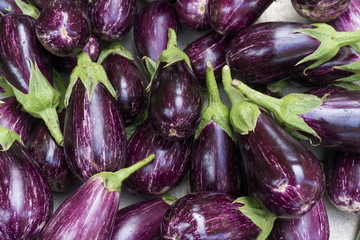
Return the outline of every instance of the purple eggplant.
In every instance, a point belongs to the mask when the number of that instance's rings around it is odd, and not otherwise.
[[[270,0],[208,0],[206,12],[208,19],[210,25],[214,30],[223,35],[233,35],[243,29],[250,25],[257,20],[260,16],[270,5],[274,1]]]
[[[168,29],[171,28],[177,31],[177,20],[175,11],[172,8],[166,1],[155,1],[144,6],[136,20],[134,27],[134,40],[135,44],[141,58],[142,57],[147,56],[156,62],[158,59],[162,51],[166,49],[168,38]]]
[[[221,74],[221,68],[226,64],[225,56],[225,52],[228,45],[230,39],[219,34],[214,32],[211,32],[197,39],[187,46],[184,51],[188,56],[191,62],[192,67],[193,71],[199,82],[202,86],[206,86],[206,76],[205,72],[206,68],[206,63],[209,59],[214,67],[214,72],[217,79]]]
[[[185,25],[197,31],[204,31],[211,28],[210,27],[206,13],[206,9],[208,2],[208,0],[177,0],[176,3],[176,11],[180,22]]]
[[[5,134],[5,128],[0,127],[0,143],[2,146],[0,153],[0,164],[1,168],[0,173],[0,239],[36,239],[43,227],[49,219],[52,212],[52,196],[48,184],[43,178],[37,166],[32,158],[28,154],[19,142],[13,142],[7,151],[4,143],[14,136],[14,132]]]
[[[5,15],[11,13],[13,13],[22,14],[23,12],[18,6],[14,0],[0,0],[0,14],[1,12],[0,16],[1,18],[1,15]]]
[[[126,166],[129,166],[137,162],[139,158],[146,156],[150,153],[154,152],[157,156],[154,161],[131,176],[125,181],[125,185],[128,190],[134,193],[150,195],[158,195],[168,192],[179,184],[187,172],[190,158],[192,139],[185,139],[177,141],[172,141],[165,139],[156,132],[150,121],[146,121],[141,124],[129,141],[127,151]]]
[[[42,9],[42,8],[46,7],[46,5],[51,1],[49,0],[32,0],[29,2],[31,2],[37,6]]]
[[[297,13],[306,18],[315,22],[328,22],[337,18],[343,14],[347,8],[351,0],[316,0],[318,1],[310,0],[291,0],[292,4]]]
[[[170,198],[158,198],[154,199],[140,202],[119,210],[116,217],[112,240],[157,240],[160,235],[160,228],[163,217],[165,213],[170,206],[175,200]]]
[[[111,238],[114,226],[116,214],[119,207],[121,186],[123,181],[132,173],[148,163],[156,156],[152,153],[149,157],[128,168],[122,169],[116,172],[102,172],[92,177],[87,181],[61,204],[42,231],[39,240],[45,240],[49,239],[58,240],[62,239],[71,240],[79,239],[96,240],[107,240]]]
[[[66,56],[79,53],[85,46],[89,38],[91,27],[87,12],[88,12],[87,0],[52,0],[42,10],[37,18],[36,29],[36,35],[43,46],[51,53],[58,56]]]
[[[351,0],[346,10],[341,16],[330,23],[337,31],[343,31],[350,32],[359,30],[360,26],[360,6],[359,1],[353,0]]]
[[[274,224],[271,234],[269,236],[268,240],[329,240],[330,231],[329,227],[329,223],[326,209],[324,203],[321,198],[320,200],[308,213],[303,216],[299,218],[293,219],[277,219]]]
[[[356,214],[360,213],[360,195],[358,190],[360,185],[360,180],[359,176],[360,170],[360,153],[355,153],[335,152],[334,156],[330,161],[328,166],[327,187],[327,194],[331,203],[337,208],[342,211],[351,214],[357,213]]]
[[[33,17],[35,20],[40,12],[38,8],[29,2],[25,0],[0,0],[0,17],[7,14],[11,13],[20,14],[24,14]]]

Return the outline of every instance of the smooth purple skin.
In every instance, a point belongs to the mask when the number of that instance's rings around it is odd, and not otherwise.
[[[163,217],[170,205],[160,198],[144,201],[129,206],[118,211],[115,223],[113,234],[111,240],[156,240],[160,237],[160,228]]]
[[[294,29],[299,29],[310,28],[311,26],[298,23],[284,22],[267,22],[257,24],[246,28],[233,38],[227,48],[226,57],[226,61],[232,71],[233,75],[240,78],[244,83],[253,84],[266,84],[272,82],[279,81],[292,75],[302,72],[310,63],[305,63],[295,66],[295,64],[316,50],[320,44],[318,40],[304,34],[294,32]]]
[[[321,198],[320,200],[308,213],[301,217],[294,219],[277,219],[274,224],[272,231],[267,240],[329,240],[330,231],[328,218],[326,210],[324,203]]]
[[[91,8],[90,13],[92,25],[92,32],[103,40],[108,41],[113,41],[118,40],[124,37],[131,29],[133,27],[137,10],[137,4],[136,0],[93,0],[91,4]]]
[[[83,8],[87,0],[79,0],[75,1],[69,0],[52,0],[40,13],[37,19],[36,28],[36,35],[43,46],[51,53],[58,56],[66,56],[79,53],[85,46],[89,38],[91,30],[90,20],[87,15],[87,8]]]
[[[226,49],[230,41],[230,39],[215,32],[211,32],[193,41],[193,42],[184,49],[184,51],[188,56],[190,60],[193,70],[193,72],[202,86],[206,86],[206,63],[208,60],[212,63],[214,71],[215,76],[218,80],[221,75],[221,69],[226,63],[225,55]]]
[[[139,194],[154,195],[164,194],[177,186],[181,181],[187,172],[190,161],[190,156],[192,143],[192,139],[185,139],[177,141],[170,141],[157,134],[150,121],[145,121],[136,131],[128,143],[127,153],[126,166],[130,166],[152,153],[156,154],[156,158],[150,163],[132,174],[124,183],[126,188],[131,192]]]
[[[168,29],[171,28],[177,32],[177,20],[175,11],[172,8],[166,1],[155,1],[144,6],[138,16],[134,26],[134,41],[138,51],[141,58],[145,56],[149,57],[156,62],[158,59],[162,51],[166,49],[167,45],[168,37]]]
[[[1,19],[2,14],[6,15],[7,14],[11,13],[22,14],[22,10],[19,8],[14,0],[0,0],[0,14],[1,12],[0,17]]]
[[[0,203],[0,239],[36,239],[43,227],[49,219],[53,209],[51,192],[47,183],[42,177],[38,167],[20,144],[16,141],[8,151],[0,151]]]
[[[109,54],[104,61],[101,63],[104,68],[111,83],[118,95],[117,101],[117,105],[120,111],[124,121],[125,125],[127,126],[134,122],[137,118],[143,114],[147,107],[148,103],[148,94],[146,90],[147,84],[145,77],[139,68],[130,60],[124,57],[117,54]]]
[[[206,12],[206,8],[208,1],[209,0],[177,0],[176,3],[176,12],[179,20],[182,24],[187,26],[194,30],[199,31],[204,31],[210,29],[210,26],[207,17]]]
[[[317,22],[328,22],[337,18],[343,14],[347,8],[349,4],[350,0],[315,0],[317,1],[311,0],[291,0],[293,6],[297,13],[306,18],[312,21]]]
[[[338,31],[342,31],[349,32],[356,31],[360,29],[360,5],[359,1],[353,0],[351,0],[346,10],[340,17],[329,23],[331,25]]]
[[[73,89],[65,119],[64,144],[65,155],[67,163],[73,174],[84,182],[90,178],[94,174],[104,171],[109,171],[114,172],[125,166],[126,142],[125,127],[115,101],[106,88],[100,83],[97,85],[90,102],[88,100],[87,92],[82,82],[78,79]]]
[[[274,1],[270,0],[208,0],[206,11],[207,16],[209,24],[214,30],[223,35],[233,35],[250,25],[257,20],[260,16],[270,5]]]
[[[154,125],[157,132],[166,138],[174,140],[188,138],[193,135],[201,120],[202,96],[200,86],[195,76],[184,61],[179,61],[165,68],[164,69],[161,65],[155,77],[150,92],[149,113],[149,117]]]
[[[52,0],[29,0],[29,1],[37,6],[42,9],[43,8]]]
[[[238,211],[238,207],[243,205],[239,203],[232,203],[236,199],[222,193],[201,192],[203,193],[195,193],[187,195],[172,204],[165,214],[163,220],[161,227],[161,239],[213,239],[220,240],[224,239],[231,240],[243,240],[256,239],[260,232],[260,229],[247,217]]]
[[[322,145],[336,149],[336,150],[354,152],[360,152],[360,110],[359,106],[360,102],[360,91],[341,91],[327,97],[324,103],[320,106],[307,113],[298,116],[303,118],[306,124],[316,132],[320,136]]]
[[[281,127],[276,123],[274,119],[264,112],[262,112],[257,119],[255,130],[246,135],[237,134],[247,176],[250,192],[253,192],[262,202],[267,209],[278,216],[278,218],[294,218],[299,217],[307,213],[320,199],[325,188],[325,178],[323,170],[318,160],[315,156]]]
[[[60,57],[53,55],[53,65],[58,68],[64,70],[70,70],[74,69],[77,65],[77,55],[72,55],[64,57]],[[98,38],[94,35],[90,34],[89,40],[83,49],[89,56],[91,60],[91,61],[96,62],[99,56],[100,52],[100,42]]]
[[[23,93],[27,94],[29,89],[29,83],[31,68],[29,58],[33,63],[35,62],[43,75],[52,85],[52,80],[51,75],[52,71],[51,66],[51,54],[46,51],[41,45],[37,39],[35,31],[35,21],[31,16],[16,14],[9,14],[0,18],[0,75],[5,76],[6,80]]]
[[[55,240],[76,240],[80,239],[95,240],[105,240],[110,239],[113,229],[115,221],[116,213],[118,209],[120,201],[120,193],[116,191],[110,191],[104,187],[103,177],[98,176],[90,179],[86,182],[61,204],[44,228],[38,240],[46,240],[50,239]]]
[[[304,92],[307,94],[311,94],[316,96],[320,98],[321,98],[326,94],[332,95],[333,94],[337,93],[341,91],[348,91],[344,89],[343,88],[331,85],[328,86],[325,86],[317,88],[309,89],[311,90]]]
[[[191,155],[190,183],[191,191],[196,192],[209,191],[225,193],[232,196],[237,197],[241,196],[245,191],[245,183],[244,178],[241,173],[240,163],[241,159],[237,150],[237,146],[226,132],[219,127],[219,125],[214,122],[209,122],[201,132],[198,138],[194,142]]]

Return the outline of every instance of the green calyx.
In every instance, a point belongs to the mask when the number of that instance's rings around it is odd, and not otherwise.
[[[116,100],[117,96],[116,92],[111,84],[103,67],[99,64],[91,61],[90,57],[88,55],[84,50],[78,56],[78,64],[73,70],[70,76],[70,80],[69,85],[65,94],[64,103],[66,108],[68,106],[70,97],[72,92],[72,90],[78,79],[80,79],[85,87],[87,92],[88,99],[89,103],[95,90],[98,83],[102,83]]]
[[[279,94],[281,96],[285,95],[283,94],[283,90],[287,85],[288,87],[289,83],[287,79],[283,79],[285,80],[281,80],[274,83],[269,84],[266,86],[267,90],[271,91],[270,92]]]
[[[34,63],[30,60],[31,69],[28,94],[24,94],[8,82],[7,83],[11,88],[18,102],[23,106],[24,110],[34,117],[43,119],[53,137],[58,145],[62,146],[64,138],[60,129],[58,117],[56,109],[59,104],[60,100],[60,93],[54,88],[51,85],[48,81],[42,74],[38,67],[36,62]]]
[[[112,43],[109,47],[105,49],[100,53],[97,63],[100,64],[105,60],[108,55],[113,54],[117,54],[130,60],[133,61],[134,59],[131,53],[124,47],[122,45],[120,41],[119,41]]]
[[[132,136],[141,124],[147,119],[148,115],[147,109],[135,122],[125,128],[127,141],[129,141]]]
[[[252,221],[255,225],[261,229],[261,231],[258,237],[257,236],[257,240],[264,240],[268,237],[272,230],[274,223],[276,219],[276,215],[268,211],[256,198],[252,197],[245,196],[239,198],[234,201],[234,203],[239,203],[244,205],[240,207],[239,206],[238,210]]]
[[[24,144],[21,139],[19,135],[13,131],[1,126],[0,127],[0,144],[2,148],[1,151],[7,151],[12,145],[12,144],[16,141],[20,142],[24,147]]]
[[[360,91],[360,85],[350,82],[336,82],[330,85],[334,86],[339,87],[343,89],[345,89],[351,91]]]
[[[209,105],[205,110],[202,115],[202,119],[195,133],[195,139],[197,139],[202,131],[206,125],[213,121],[214,122],[231,137],[234,142],[236,142],[236,138],[231,128],[229,117],[230,113],[228,107],[221,102],[220,96],[218,88],[214,74],[213,67],[210,61],[207,61],[206,66],[206,75],[207,87],[209,95]]]
[[[166,195],[162,197],[162,200],[171,206],[171,205],[177,201],[178,199],[177,197],[170,195]]]
[[[62,111],[65,107],[64,103],[65,95],[67,89],[67,85],[65,81],[56,69],[53,68],[52,71],[52,76],[54,83],[54,87],[60,94],[60,101],[58,107],[58,113],[62,112]]]
[[[25,15],[27,15],[35,19],[37,19],[38,16],[40,12],[38,8],[33,4],[28,1],[26,1],[26,3],[21,0],[14,0],[17,5],[23,13]]]
[[[129,167],[125,168],[122,169],[116,172],[103,172],[93,175],[92,178],[97,177],[102,177],[104,182],[104,187],[108,189],[110,191],[116,191],[120,192],[121,190],[122,182],[127,179],[130,175],[142,167],[146,165],[152,161],[155,157],[155,154],[151,153],[149,156],[142,160]]]
[[[360,79],[360,60],[357,61],[350,64],[340,66],[336,66],[333,68],[338,69],[345,71],[351,72],[355,73],[354,74],[350,76],[342,78],[335,80],[338,82],[350,82],[359,81]]]
[[[15,96],[13,91],[12,89],[7,83],[4,77],[2,76],[0,76],[0,87],[3,88],[4,92],[0,94],[1,95],[5,97],[13,97]]]

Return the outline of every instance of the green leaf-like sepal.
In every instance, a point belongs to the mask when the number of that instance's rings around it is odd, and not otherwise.
[[[340,66],[336,66],[333,68],[338,69],[345,71],[351,72],[355,73],[354,74],[350,76],[338,79],[336,81],[346,82],[350,82],[359,81],[360,79],[360,60],[359,60],[355,62],[350,64]]]
[[[359,85],[355,83],[349,82],[336,82],[332,84],[331,85],[342,88],[343,89],[351,91],[360,91],[360,85]]]
[[[70,76],[70,81],[65,96],[64,103],[66,107],[68,106],[70,97],[72,92],[72,90],[78,79],[80,79],[85,87],[87,92],[88,99],[89,103],[95,90],[98,83],[102,83],[116,100],[117,94],[107,76],[105,69],[99,64],[91,61],[90,57],[88,55],[84,50],[78,56],[78,64],[73,70]]]
[[[162,197],[163,201],[170,205],[170,206],[178,200],[178,198],[174,196],[170,195],[166,195]]]
[[[21,0],[14,0],[17,5],[23,13],[25,15],[27,15],[35,19],[37,19],[40,12],[38,8],[35,5],[28,1],[26,1],[26,3]]]
[[[134,59],[131,53],[124,47],[122,45],[120,41],[119,41],[112,43],[109,47],[103,50],[100,54],[97,62],[98,64],[102,64],[102,63],[108,55],[113,54],[117,54],[130,60],[130,61],[134,61]]]
[[[129,126],[128,125],[125,129],[127,141],[129,141],[132,136],[141,124],[147,119],[148,115],[147,109],[136,121]]]
[[[7,97],[14,97],[15,95],[12,89],[7,83],[4,77],[2,76],[0,76],[0,87],[2,87],[4,91],[3,93],[0,93],[0,95]]]
[[[24,147],[24,144],[21,139],[19,135],[13,131],[1,126],[0,127],[0,144],[2,148],[1,151],[7,151],[12,145],[12,144],[16,141],[20,142]]]
[[[52,71],[52,76],[54,83],[54,87],[60,94],[60,101],[58,107],[58,112],[60,113],[65,108],[64,101],[67,88],[67,85],[65,81],[56,69],[53,68]]]
[[[281,97],[285,94],[283,94],[283,90],[287,85],[288,87],[289,83],[287,79],[286,79],[273,83],[271,83],[266,86],[267,88],[270,92],[279,94]]]
[[[230,114],[230,121],[235,131],[243,135],[247,135],[250,131],[254,131],[256,126],[258,117],[261,113],[259,107],[255,104],[247,101],[243,101],[238,104],[234,106],[232,106]]]
[[[265,240],[269,235],[270,234],[276,219],[276,215],[270,212],[264,207],[260,201],[253,197],[249,197],[245,196],[246,197],[241,197],[235,200],[234,203],[239,203],[244,205],[240,207],[239,206],[238,210],[252,221],[255,225],[261,229],[261,231],[258,237],[257,236],[257,240]]]
[[[157,66],[156,67],[156,62],[154,61],[150,58],[146,56],[144,57],[143,58],[143,59],[145,63],[146,68],[150,76],[153,76],[155,74]]]

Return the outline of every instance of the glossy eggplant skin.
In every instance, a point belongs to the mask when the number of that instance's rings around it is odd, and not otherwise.
[[[148,200],[140,202],[119,210],[117,213],[113,234],[111,240],[156,240],[160,237],[160,228],[163,217],[170,205],[160,198],[155,198],[157,199]]]
[[[87,92],[82,82],[78,79],[73,89],[73,93],[70,99],[70,102],[66,112],[64,132],[64,150],[67,163],[73,174],[83,181],[85,181],[95,174],[104,171],[115,171],[120,169],[125,165],[126,143],[125,127],[115,101],[105,87],[100,83],[97,85],[90,102],[88,100]]]
[[[156,132],[150,121],[143,122],[131,138],[128,144],[127,153],[126,166],[130,166],[139,161],[142,157],[147,156],[151,153],[155,153],[156,157],[151,163],[132,174],[124,183],[126,188],[131,192],[139,194],[154,195],[164,194],[178,185],[186,174],[190,161],[191,148],[192,144],[192,139],[185,139],[177,141],[170,141],[165,139]]]
[[[19,239],[36,239],[43,227],[49,219],[52,212],[52,198],[48,184],[42,177],[38,167],[25,150],[18,142],[15,142],[8,151],[0,151],[0,163],[1,167],[0,174],[0,180],[1,184],[0,189],[0,239],[18,240]]]
[[[37,39],[35,31],[35,21],[31,16],[16,14],[9,14],[0,18],[0,75],[4,76],[10,84],[11,84],[21,92],[27,94],[29,89],[29,84],[31,68],[29,59],[36,63],[44,77],[52,84],[52,80],[51,75],[52,71],[51,66],[51,54],[46,51],[41,45]]]
[[[49,0],[32,0],[29,2],[31,2],[37,6],[42,9],[43,8],[51,1]]]
[[[328,168],[327,183],[327,194],[331,203],[337,208],[342,211],[351,214],[356,214],[360,213],[360,195],[358,190],[360,185],[360,153],[355,153],[335,152],[334,156],[330,160]]]
[[[232,203],[236,199],[222,193],[201,192],[203,193],[195,193],[187,195],[172,204],[165,214],[161,226],[161,239],[215,239],[220,240],[224,239],[249,240],[256,239],[260,232],[260,229],[247,217],[238,211],[238,207],[243,206],[239,203]]]
[[[338,31],[341,31],[350,32],[359,30],[360,26],[360,5],[358,1],[352,0],[351,0],[346,10],[340,17],[329,23],[331,25]]]
[[[1,18],[2,14],[5,15],[11,13],[23,14],[22,13],[22,12],[20,8],[19,8],[14,0],[0,0],[0,13],[3,13],[1,14],[0,15]]]
[[[325,186],[325,178],[323,170],[319,162],[314,155],[276,123],[274,119],[263,111],[258,117],[255,129],[246,135],[237,134],[246,172],[250,192],[253,192],[262,202],[267,209],[278,216],[278,218],[294,218],[299,217],[307,213],[321,199]]]
[[[50,239],[55,240],[76,240],[80,239],[95,240],[104,240],[110,239],[115,221],[116,213],[118,209],[120,201],[120,193],[116,191],[110,191],[104,187],[103,177],[99,176],[90,179],[85,183],[61,204],[44,228],[38,240],[46,240]]]
[[[235,77],[239,77],[241,81],[251,84],[265,84],[283,79],[295,74],[299,73],[310,64],[306,63],[295,66],[296,63],[316,50],[320,44],[318,40],[304,34],[295,33],[293,29],[299,29],[310,28],[311,26],[298,23],[284,22],[267,22],[253,25],[243,30],[235,36],[227,47],[226,56],[226,61]]]
[[[149,97],[148,96],[148,92],[145,90],[147,86],[147,82],[144,75],[134,62],[118,54],[113,53],[107,56],[101,64],[103,66],[112,85],[117,92],[118,96],[117,101],[117,105],[120,111],[124,121],[125,125],[127,126],[134,122],[137,118],[143,114],[147,107]]]
[[[274,1],[270,0],[208,0],[206,11],[209,23],[212,28],[219,33],[223,35],[233,35],[250,25],[257,20],[260,16],[270,5]]]
[[[201,192],[205,191],[222,192],[235,197],[241,196],[244,192],[245,182],[243,179],[240,160],[241,160],[236,143],[231,138],[216,122],[209,122],[201,132],[199,136],[195,141],[191,155],[190,184],[191,190],[193,192]]]
[[[168,29],[171,28],[177,32],[177,20],[175,11],[172,8],[166,1],[155,1],[144,6],[137,18],[136,22],[134,26],[134,40],[135,44],[141,58],[142,57],[147,56],[156,62],[158,59],[162,51],[166,49],[167,45],[168,37]]]
[[[330,233],[328,217],[324,203],[322,199],[308,212],[308,213],[301,217],[294,219],[277,219],[274,224],[272,231],[267,240],[328,240]]]
[[[214,71],[215,77],[218,78],[221,76],[221,68],[225,65],[226,61],[225,56],[226,49],[230,41],[230,39],[215,32],[211,32],[197,39],[188,45],[183,51],[188,55],[193,69],[193,72],[202,86],[206,86],[206,63],[208,60],[212,63]]]
[[[166,138],[174,140],[187,138],[193,135],[201,120],[202,96],[200,86],[195,76],[191,71],[185,61],[179,61],[165,68],[163,68],[161,64],[155,76],[150,92],[149,113],[149,117],[154,125],[157,132]]]
[[[176,12],[180,22],[184,25],[185,25],[196,31],[204,31],[211,28],[210,27],[206,13],[206,9],[208,2],[208,0],[177,0],[176,3]]]

